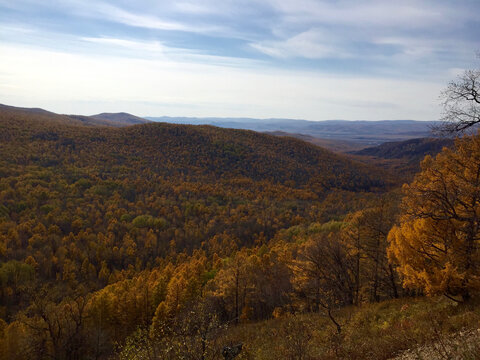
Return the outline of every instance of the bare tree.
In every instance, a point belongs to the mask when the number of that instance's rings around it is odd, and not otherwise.
[[[467,70],[454,81],[450,82],[446,89],[442,92],[441,97],[443,100],[443,112],[442,123],[432,128],[435,132],[446,135],[450,134],[461,133],[471,129],[475,125],[480,123],[480,69]]]

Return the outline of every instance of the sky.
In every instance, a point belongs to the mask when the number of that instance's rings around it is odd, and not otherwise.
[[[465,69],[479,68],[480,34],[480,0],[418,0],[414,1],[372,0],[170,0],[0,0],[0,103],[25,107],[39,107],[60,113],[89,115],[102,112],[127,112],[142,116],[230,117],[369,120],[400,119],[437,120],[441,113],[440,92]]]

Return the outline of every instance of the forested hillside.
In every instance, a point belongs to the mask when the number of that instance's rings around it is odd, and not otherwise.
[[[0,317],[8,324],[5,337],[15,342],[5,353],[8,359],[21,348],[18,359],[26,356],[72,358],[82,349],[92,357],[104,357],[112,353],[114,342],[122,341],[140,325],[144,326],[151,321],[160,303],[172,306],[174,296],[178,310],[212,286],[214,278],[228,282],[228,269],[235,265],[250,266],[240,258],[249,257],[261,250],[265,255],[272,250],[264,246],[275,238],[305,233],[314,223],[343,218],[348,212],[361,208],[386,188],[384,173],[376,168],[363,165],[296,139],[275,137],[248,131],[221,129],[209,126],[192,126],[155,123],[119,128],[84,122],[76,117],[57,115],[39,110],[7,108],[0,111],[0,254],[1,268]],[[224,310],[223,321],[239,318],[249,300],[245,292],[232,310],[229,289],[220,284],[215,293]],[[286,294],[260,295],[259,301],[266,301],[266,295],[275,297],[249,316],[256,318],[270,317],[275,306],[288,303]],[[91,320],[94,311],[101,311],[105,324],[86,324],[85,311]],[[102,332],[101,344],[95,345],[89,337],[93,330]],[[95,309],[103,295],[110,309]],[[286,264],[275,270],[265,263],[265,271],[287,271]],[[127,318],[110,323],[118,310]],[[137,296],[137,300],[119,300],[118,296]],[[71,313],[60,310],[67,305],[71,307]],[[136,309],[110,308],[131,305]],[[176,285],[183,295],[172,293]],[[138,289],[124,293],[125,286]],[[110,284],[100,294],[94,293]]]
[[[38,108],[22,108],[0,104],[0,112],[3,120],[9,119],[11,120],[18,119],[40,121],[55,122],[63,124],[90,126],[98,126],[119,127],[145,123],[149,123],[151,121],[126,113],[103,113],[91,116],[75,115],[61,115]]]
[[[149,123],[150,121],[133,115],[125,112],[119,113],[102,113],[95,115],[89,117],[98,120],[102,120],[113,126],[126,126],[140,124]]]
[[[211,0],[149,1],[85,0],[0,0],[0,360],[480,360],[480,75],[478,45],[480,1],[282,0],[215,1]]]
[[[356,151],[351,152],[352,154],[368,156],[372,156],[385,159],[404,159],[410,162],[414,162],[418,163],[427,155],[436,155],[445,147],[453,148],[454,142],[452,138],[418,138],[397,142],[387,142],[374,147],[370,147]]]
[[[240,118],[199,118],[169,117],[166,116],[162,117],[147,117],[148,120],[179,124],[206,125],[212,125],[225,128],[241,129],[245,129],[263,132],[283,132],[300,136],[310,136],[328,142],[332,140],[353,143],[357,145],[368,146],[377,145],[389,141],[400,141],[415,138],[431,136],[431,129],[437,122],[431,121],[395,120],[396,121],[386,120],[374,121],[356,120],[352,121],[344,120],[326,120],[316,121],[285,119],[262,119]]]
[[[363,149],[367,145],[356,143],[351,141],[339,140],[326,139],[303,134],[289,133],[281,131],[271,131],[266,133],[272,135],[283,137],[287,136],[296,138],[313,144],[326,149],[336,152],[345,153],[357,151]]]
[[[423,337],[406,329],[401,332],[411,340],[383,346],[357,338],[352,330],[360,326],[383,339],[383,334],[366,312],[349,312],[368,304],[423,293],[422,280],[404,289],[401,279],[414,276],[403,263],[410,238],[416,239],[404,212],[415,208],[401,193],[389,172],[356,161],[293,138],[272,136],[249,131],[200,126],[153,123],[122,127],[80,121],[78,117],[52,114],[41,110],[1,108],[0,121],[0,359],[219,359],[223,348],[241,342],[244,347],[238,359],[268,359],[278,346],[266,339],[281,337],[280,350],[298,359],[354,358],[361,352],[378,348],[374,359],[390,354]],[[466,140],[457,145],[463,152],[451,161],[453,151],[438,158],[475,167],[478,141],[471,145]],[[302,320],[305,314],[316,313],[322,331]],[[477,222],[458,218],[454,224],[462,231]],[[391,325],[381,325],[390,330],[405,323],[384,313]],[[432,169],[435,176],[436,163],[428,157],[423,170]],[[422,192],[422,176],[410,188]],[[450,272],[437,279],[448,281]],[[401,228],[394,226],[401,214]],[[466,187],[464,195],[476,191]],[[454,261],[462,258],[456,250]]]
[[[441,138],[420,138],[394,142],[386,142],[380,145],[349,152],[355,160],[360,161],[366,164],[373,164],[384,169],[388,172],[395,174],[397,179],[400,183],[407,183],[413,180],[415,174],[421,170],[420,163],[426,155],[434,156],[441,152],[443,148],[452,148],[454,145],[454,139],[450,137],[445,137]]]

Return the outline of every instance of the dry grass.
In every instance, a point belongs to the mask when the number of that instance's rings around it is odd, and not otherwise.
[[[459,305],[443,298],[429,299],[422,298],[414,299],[409,298],[367,305],[357,308],[340,309],[336,314],[342,325],[342,334],[337,334],[336,329],[324,314],[313,314],[291,315],[258,323],[244,324],[229,328],[218,342],[223,344],[244,343],[244,351],[237,359],[269,360],[274,359],[298,360],[355,359],[396,359],[400,360],[421,359],[456,359],[463,360],[480,359],[480,334],[477,330],[480,326],[480,304],[474,303]]]

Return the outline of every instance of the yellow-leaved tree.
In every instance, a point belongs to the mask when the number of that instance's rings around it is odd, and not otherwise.
[[[404,185],[404,196],[402,204],[402,212],[398,225],[393,227],[388,238],[390,243],[388,253],[390,260],[397,264],[405,286],[422,290],[428,295],[443,294],[453,297],[460,296],[465,300],[480,289],[480,135],[465,137],[456,141],[455,149],[445,149],[434,158],[427,156],[422,163],[422,170],[410,185]]]

